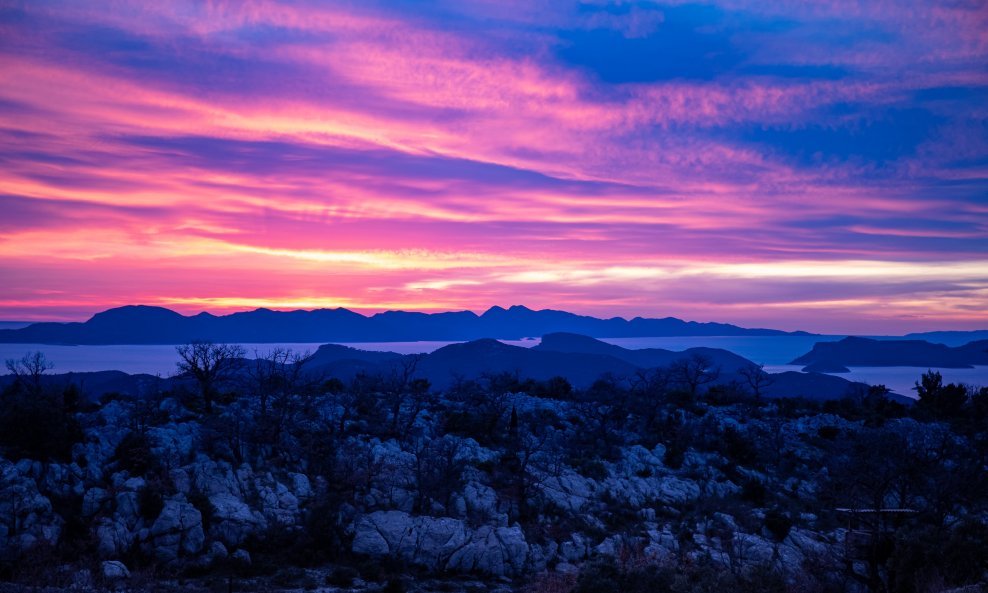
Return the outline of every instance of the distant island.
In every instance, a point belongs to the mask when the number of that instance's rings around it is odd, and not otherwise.
[[[934,331],[915,333],[910,333],[903,336],[903,339],[912,340],[922,340],[952,346],[959,346],[973,341],[988,340],[988,330],[955,331]]]
[[[935,368],[970,368],[974,366],[988,365],[988,340],[973,341],[961,346],[954,347],[920,340],[879,340],[857,337],[849,337],[836,342],[817,342],[811,351],[793,360],[790,364],[807,366],[803,370],[815,370],[825,372],[847,372],[847,367],[925,366]]]
[[[597,337],[726,336],[756,336],[813,335],[807,333],[758,328],[745,328],[725,323],[702,323],[669,317],[658,319],[636,317],[629,320],[617,317],[603,319],[555,310],[533,310],[523,306],[492,307],[480,315],[470,311],[434,313],[391,311],[366,316],[344,308],[286,311],[262,309],[219,316],[204,312],[189,317],[166,308],[139,305],[115,308],[96,314],[86,322],[60,323],[50,322],[36,323],[20,329],[0,330],[0,343],[73,344],[86,345],[133,344],[179,344],[195,340],[244,343],[417,341],[422,340],[460,341],[484,338],[517,339],[557,332],[568,332]]]

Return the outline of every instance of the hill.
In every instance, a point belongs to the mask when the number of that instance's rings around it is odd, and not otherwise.
[[[920,340],[878,340],[855,337],[849,337],[837,342],[822,342],[815,344],[811,351],[793,360],[790,364],[807,365],[819,365],[830,368],[839,367],[857,367],[907,366],[953,368],[969,368],[975,365],[988,365],[988,340],[974,341],[959,347],[952,347]]]

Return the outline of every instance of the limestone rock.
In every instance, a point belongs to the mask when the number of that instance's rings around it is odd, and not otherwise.
[[[155,557],[164,562],[173,562],[181,557],[196,554],[202,550],[205,539],[200,512],[192,505],[182,499],[170,499],[165,502],[163,510],[152,526],[150,533],[152,539]]]
[[[129,578],[130,574],[129,570],[122,562],[114,560],[110,560],[102,562],[101,569],[104,579],[114,581]]]
[[[446,570],[456,572],[476,572],[496,576],[514,575],[523,572],[530,563],[530,548],[519,526],[507,527],[483,526],[471,531],[462,520],[443,517],[412,516],[402,511],[378,511],[361,517],[354,526],[353,552],[373,556],[391,556],[433,570]]]

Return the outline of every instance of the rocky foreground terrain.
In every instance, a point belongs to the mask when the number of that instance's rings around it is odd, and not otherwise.
[[[681,384],[661,368],[624,378],[606,377],[579,392],[563,380],[525,381],[507,374],[464,380],[438,394],[408,366],[346,382],[301,374],[296,360],[212,383],[198,383],[137,397],[109,394],[90,402],[72,385],[56,390],[25,367],[3,394],[0,423],[0,591],[189,590],[216,591],[618,591],[943,591],[984,585],[988,569],[988,391],[943,384],[932,374],[923,377],[915,407],[892,402],[880,388],[825,403],[782,399],[764,401],[738,386]],[[869,534],[868,515],[851,519],[842,509],[900,508],[916,512],[888,515],[862,551],[849,547],[848,525]]]

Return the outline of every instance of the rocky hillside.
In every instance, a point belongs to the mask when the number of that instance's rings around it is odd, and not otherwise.
[[[599,381],[582,391],[556,381],[522,381],[507,373],[463,382],[437,393],[428,383],[394,373],[312,383],[289,373],[251,385],[217,385],[208,413],[199,392],[176,388],[133,399],[107,394],[98,405],[81,404],[72,388],[57,393],[23,376],[4,391],[0,422],[0,578],[9,590],[43,585],[58,590],[122,589],[141,590],[415,590],[638,591],[932,591],[984,582],[986,576],[988,421],[988,393],[924,380],[924,399],[911,410],[885,398],[881,389],[826,403],[784,399],[768,402],[722,387],[677,388],[656,371],[622,382]],[[881,552],[848,557],[848,516],[836,509],[876,507],[916,510],[895,518],[880,533]]]

